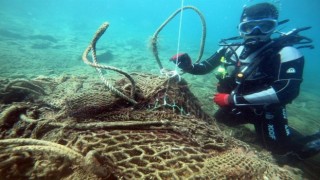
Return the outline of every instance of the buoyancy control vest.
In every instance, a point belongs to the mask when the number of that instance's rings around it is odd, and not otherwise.
[[[283,47],[290,46],[295,46],[300,45],[295,48],[314,48],[312,44],[312,40],[304,36],[299,35],[299,32],[312,28],[310,27],[295,29],[287,33],[281,33],[279,37],[272,40],[261,45],[256,46],[258,42],[231,43],[227,43],[228,40],[233,40],[240,39],[240,37],[235,37],[221,40],[220,45],[228,49],[225,54],[221,59],[221,65],[218,69],[217,77],[219,81],[218,92],[225,93],[231,93],[231,91],[244,93],[248,93],[251,91],[257,91],[257,87],[262,89],[269,84],[272,80],[270,76],[264,78],[260,76],[260,79],[256,76],[264,73],[258,71],[269,71],[268,74],[273,73],[272,70],[277,69],[271,66],[276,66],[277,64],[273,62],[276,57],[278,53]],[[260,47],[253,52],[246,52],[246,46],[252,46]],[[243,87],[243,82],[246,81],[246,86],[248,87]],[[267,58],[270,61],[266,61]]]

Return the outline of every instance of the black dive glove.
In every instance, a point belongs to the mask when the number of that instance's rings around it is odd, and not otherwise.
[[[171,61],[178,65],[178,67],[182,69],[183,71],[187,71],[193,68],[192,61],[188,54],[186,53],[182,53],[175,55],[170,58],[170,62]]]

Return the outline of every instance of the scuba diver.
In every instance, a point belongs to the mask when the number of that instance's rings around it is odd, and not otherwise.
[[[217,121],[232,126],[246,123],[250,123],[254,125],[256,133],[263,143],[266,148],[275,152],[283,154],[292,154],[301,159],[308,158],[317,154],[320,150],[320,133],[313,135],[304,137],[289,126],[287,116],[286,105],[290,103],[299,95],[300,85],[303,79],[304,57],[298,49],[292,45],[301,44],[312,42],[309,38],[298,35],[299,32],[309,28],[296,29],[275,39],[270,37],[276,30],[277,26],[288,21],[278,22],[278,18],[279,14],[277,9],[273,4],[267,3],[260,3],[244,8],[242,13],[238,27],[241,36],[222,40],[221,48],[209,58],[199,63],[192,64],[191,59],[187,53],[178,54],[169,59],[185,72],[195,75],[201,75],[209,73],[217,68],[217,92],[214,96],[213,101],[220,107],[217,111],[214,116]],[[242,43],[227,43],[228,40],[237,40],[242,39]]]

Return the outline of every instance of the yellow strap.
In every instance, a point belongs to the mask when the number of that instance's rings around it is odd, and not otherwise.
[[[220,60],[220,62],[225,63],[226,61],[224,56],[222,56]]]

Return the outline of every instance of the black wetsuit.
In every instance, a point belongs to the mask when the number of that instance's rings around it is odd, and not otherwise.
[[[218,76],[219,82],[217,89],[218,93],[224,93],[233,94],[234,105],[226,108],[220,108],[215,115],[216,119],[226,124],[233,125],[245,123],[250,123],[254,124],[257,134],[263,141],[266,146],[272,149],[282,149],[290,146],[292,132],[288,125],[286,109],[286,105],[298,96],[303,73],[304,61],[303,55],[294,47],[284,47],[272,48],[268,41],[252,47],[248,46],[241,46],[229,48],[221,48],[212,56],[206,60],[193,65],[193,67],[187,70],[188,73],[198,75],[208,73],[222,65],[227,73],[222,76]],[[248,66],[259,59],[260,62],[252,70]],[[239,80],[238,74],[242,72],[244,74],[248,73],[248,76]],[[264,52],[263,55],[259,54],[253,59],[253,53]],[[222,56],[225,61],[221,62]]]

